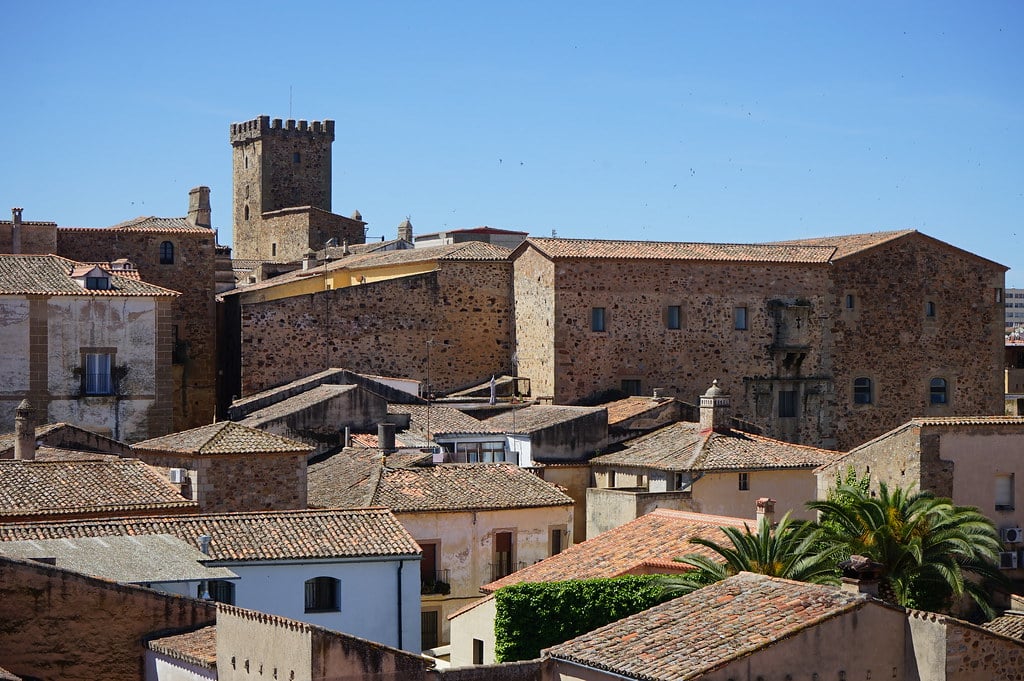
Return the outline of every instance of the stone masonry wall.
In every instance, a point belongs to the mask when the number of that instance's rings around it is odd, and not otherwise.
[[[1001,415],[1003,411],[1004,308],[995,291],[1003,287],[1004,276],[1002,267],[965,253],[921,234],[914,234],[835,263],[830,299],[821,313],[828,315],[834,344],[834,368],[836,412],[835,435],[838,448],[849,449],[898,426],[916,416]],[[872,404],[853,404],[853,381],[859,377],[871,378],[874,393]],[[945,378],[950,389],[947,404],[931,404],[929,388],[932,378]],[[935,303],[934,317],[927,316],[927,303]],[[846,307],[846,296],[853,296],[853,309]]]
[[[822,421],[827,425],[830,370],[823,327],[818,317],[825,302],[828,268],[802,265],[660,261],[559,261],[555,263],[554,317],[548,330],[544,300],[520,311],[529,288],[542,286],[544,273],[523,253],[516,262],[517,341],[521,350],[520,373],[538,385],[526,362],[547,351],[535,338],[553,339],[554,403],[573,403],[601,391],[621,387],[623,380],[640,380],[643,395],[658,387],[666,395],[693,402],[715,381],[732,396],[732,415],[761,425],[769,435],[806,443],[820,442]],[[779,391],[798,391],[801,419],[777,419]],[[605,332],[591,331],[591,312],[597,306],[605,309]],[[666,312],[669,306],[681,307],[681,329],[667,329]],[[736,330],[733,316],[737,307],[747,308],[747,329]],[[799,333],[785,324],[796,315],[800,320]],[[540,362],[540,376],[548,375]]]
[[[488,379],[494,373],[508,373],[511,353],[511,265],[506,261],[443,261],[435,272],[241,306],[242,392],[245,396],[334,366],[359,372],[429,381],[434,391],[448,391]]]
[[[199,513],[205,513],[307,509],[306,454],[261,453],[240,455],[222,455],[195,457],[184,455],[177,455],[135,448],[132,454],[152,467],[183,468],[196,473],[190,476],[196,488],[190,496],[199,502]]]
[[[29,254],[45,254],[54,253],[56,249],[56,223],[48,222],[21,222],[21,236],[20,253]],[[9,220],[0,221],[0,253],[9,254],[14,252],[14,222]]]
[[[518,361],[517,374],[529,377],[532,397],[550,397],[555,395],[555,346],[553,342],[555,306],[554,277],[555,267],[554,263],[534,249],[528,248],[514,261],[515,317],[515,345]]]
[[[92,681],[100,678],[110,681],[138,681],[144,674],[145,639],[159,632],[212,625],[216,618],[215,603],[161,593],[139,587],[127,586],[31,562],[2,558],[0,565],[0,667],[27,678]]]
[[[78,261],[109,261],[124,257],[135,265],[143,281],[177,291],[181,293],[171,305],[169,327],[172,337],[176,334],[178,348],[174,354],[181,370],[174,389],[173,426],[159,432],[179,431],[213,422],[216,406],[216,335],[215,282],[216,260],[214,232],[203,233],[135,231],[105,229],[59,228],[57,232],[57,251],[59,255]],[[160,243],[170,241],[174,246],[174,263],[162,265],[159,261]]]
[[[288,262],[301,260],[309,250],[321,250],[329,239],[335,239],[340,246],[346,241],[350,244],[360,244],[365,241],[364,223],[315,208],[302,207],[283,209],[260,216],[253,228],[253,238],[258,242],[252,257]],[[242,244],[236,239],[239,248],[244,252],[252,248],[252,244]]]
[[[952,492],[952,465],[948,463],[947,476],[930,475],[932,487],[918,486],[921,481],[923,453],[919,449],[921,438],[921,427],[912,426],[879,438],[863,446],[837,462],[823,466],[818,475],[817,499],[825,499],[829,490],[835,486],[837,474],[845,479],[848,468],[852,467],[860,477],[869,472],[873,488],[882,481],[891,489],[896,487],[931,490],[943,496],[950,496]],[[933,469],[940,463],[937,458],[937,447],[935,452],[929,453],[928,458],[934,458]]]
[[[1007,681],[1024,681],[1024,642],[1002,637],[959,622],[946,621],[946,665],[944,678],[948,681],[986,681],[990,679],[1001,679]]]

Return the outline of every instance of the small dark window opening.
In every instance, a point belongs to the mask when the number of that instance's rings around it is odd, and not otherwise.
[[[738,490],[743,491],[749,491],[749,474],[745,472],[738,473]]]
[[[872,387],[872,382],[870,378],[862,377],[854,379],[853,391],[854,389],[854,404],[870,404],[873,402]]]
[[[681,306],[668,306],[666,314],[666,327],[671,330],[679,330],[681,327]]]
[[[340,610],[340,603],[339,599],[340,591],[339,587],[340,583],[337,579],[329,577],[316,577],[305,582],[305,612],[335,612]]]
[[[746,330],[748,327],[748,322],[747,307],[743,306],[734,307],[734,328],[737,330]]]
[[[96,277],[86,277],[86,289],[91,290],[110,290],[110,281],[108,277],[102,276]]]
[[[795,418],[797,415],[798,392],[794,390],[785,390],[779,392],[778,411],[779,418]]]
[[[927,301],[925,307],[925,313],[927,318],[936,318],[936,304],[932,301]]]
[[[551,550],[550,555],[555,555],[562,552],[563,548],[563,529],[556,528],[551,530]]]
[[[225,580],[211,580],[207,582],[207,590],[210,600],[231,605],[235,604],[235,586],[233,582]],[[198,596],[202,596],[201,590],[203,585],[199,585],[200,592]]]
[[[854,309],[855,305],[855,298],[853,294],[847,294],[845,297],[845,305],[846,309]]]
[[[606,332],[606,326],[605,307],[593,307],[591,315],[591,327],[593,332]]]
[[[300,163],[301,159],[301,157],[300,152],[294,152],[293,155],[293,162],[296,163]]]
[[[277,244],[272,242],[271,247],[271,253],[272,257],[276,256],[277,254]]]
[[[484,656],[484,644],[482,640],[473,638],[473,665],[482,665]]]
[[[934,405],[941,404],[946,404],[948,399],[948,385],[946,380],[942,378],[932,378],[930,382],[930,403]]]
[[[438,621],[438,611],[434,610],[430,611],[421,611],[421,649],[428,650],[437,646],[439,642]]]
[[[165,241],[160,244],[159,255],[159,262],[163,265],[174,264],[174,246],[172,242],[168,241]]]
[[[642,395],[642,383],[640,379],[621,379],[621,388],[622,392],[629,396],[638,396]]]
[[[250,217],[249,205],[245,205],[244,208],[244,219],[245,221],[249,221]]]

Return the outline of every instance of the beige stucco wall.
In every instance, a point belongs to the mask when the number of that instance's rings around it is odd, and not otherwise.
[[[312,656],[311,633],[308,627],[292,620],[264,615],[251,611],[232,608],[219,607],[217,615],[217,645],[218,679],[224,681],[263,678],[293,679],[297,681],[310,681],[312,677]]]
[[[657,492],[648,492],[642,489],[598,488],[589,488],[587,494],[586,538],[590,538],[647,514],[658,508],[689,511],[697,510],[693,504],[691,493],[687,491]]]
[[[693,506],[695,510],[704,513],[752,519],[756,514],[756,499],[764,497],[776,499],[775,514],[780,519],[784,513],[792,511],[792,517],[811,520],[815,519],[815,514],[804,507],[805,503],[816,498],[816,479],[812,469],[749,471],[748,476],[749,490],[742,491],[738,489],[738,472],[707,473],[692,484]]]
[[[988,433],[984,432],[972,433],[949,432],[943,434],[939,442],[940,459],[954,462],[953,499],[956,504],[979,507],[1000,528],[1024,526],[1024,422],[1016,432]],[[995,510],[995,475],[1014,474],[1014,492],[1015,508],[1011,510]]]
[[[395,512],[396,517],[418,543],[437,543],[437,570],[449,570],[451,592],[446,595],[423,595],[422,608],[439,610],[439,642],[446,643],[449,639],[449,615],[480,597],[480,587],[492,581],[490,570],[494,552],[494,533],[500,531],[511,531],[514,535],[514,552],[513,561],[515,566],[532,564],[549,556],[549,530],[553,527],[571,528],[573,524],[573,506],[567,506],[486,511],[445,513],[435,512]]]
[[[546,481],[562,487],[565,493],[575,501],[574,512],[574,522],[571,533],[565,543],[565,548],[571,544],[582,542],[586,537],[586,523],[587,515],[586,506],[587,490],[591,482],[591,468],[589,464],[569,465],[546,466],[540,469],[541,477]]]
[[[496,604],[493,595],[480,600],[479,604],[449,620],[451,648],[450,662],[453,667],[465,666],[473,664],[473,640],[477,639],[483,642],[483,664],[495,663],[495,640],[494,625],[496,614]]]

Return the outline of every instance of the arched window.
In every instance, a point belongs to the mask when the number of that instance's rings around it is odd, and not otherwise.
[[[930,382],[930,403],[934,405],[939,405],[946,404],[948,400],[948,386],[947,381],[943,378],[932,378]]]
[[[865,377],[859,377],[854,379],[853,387],[854,399],[854,404],[869,404],[873,403],[873,390],[872,379]]]
[[[305,612],[335,612],[340,610],[340,581],[330,577],[316,577],[305,582]]]
[[[174,264],[174,246],[172,242],[168,241],[165,241],[160,244],[159,260],[160,264]]]

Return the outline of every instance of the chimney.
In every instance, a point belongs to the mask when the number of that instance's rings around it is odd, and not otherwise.
[[[25,398],[16,408],[15,427],[15,460],[34,460],[36,452],[35,429],[35,410]]]
[[[406,218],[398,227],[398,239],[404,240],[413,243],[413,229],[409,217]]]
[[[13,224],[12,231],[12,254],[21,254],[22,216],[23,209],[19,207],[15,207],[11,209],[12,213],[12,220]]]
[[[383,422],[378,425],[378,445],[383,454],[396,451],[395,440],[395,431],[396,427],[394,423]]]
[[[302,263],[302,267],[303,271],[307,271],[313,269],[317,266],[317,257],[315,252],[310,249],[305,253]]]
[[[756,499],[756,516],[757,526],[760,527],[762,521],[766,522],[771,526],[775,526],[775,508],[776,500],[765,497]]]
[[[211,228],[210,188],[205,186],[199,186],[190,190],[189,195],[188,221],[200,227]]]
[[[730,402],[729,395],[719,388],[717,379],[715,379],[712,386],[700,397],[699,406],[699,428],[701,432],[728,430],[728,421]]]
[[[883,566],[867,557],[858,555],[852,555],[849,560],[838,563],[842,573],[842,579],[841,590],[856,593],[863,593],[877,598]]]

